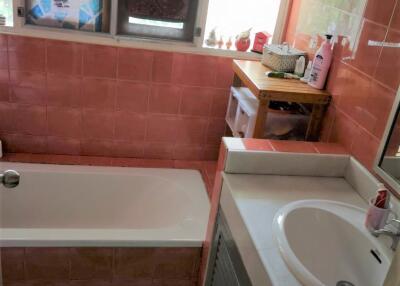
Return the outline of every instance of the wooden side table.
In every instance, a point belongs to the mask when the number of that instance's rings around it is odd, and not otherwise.
[[[288,79],[268,78],[265,73],[272,70],[257,61],[233,60],[233,66],[234,74],[233,86],[238,87],[244,86],[250,89],[257,98],[259,102],[259,104],[253,138],[262,138],[264,132],[265,122],[267,118],[270,101],[290,102],[304,104],[311,104],[313,106],[305,138],[306,141],[318,141],[320,129],[326,108],[329,104],[331,97],[327,91],[315,89],[306,84],[294,79]]]

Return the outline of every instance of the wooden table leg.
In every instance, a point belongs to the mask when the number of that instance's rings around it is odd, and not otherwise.
[[[233,80],[233,84],[231,84],[235,87],[241,87],[242,85],[242,81],[239,76],[235,73],[234,76]]]
[[[265,122],[266,122],[269,105],[269,100],[260,100],[257,112],[257,116],[255,126],[254,132],[252,137],[255,138],[262,138],[264,137],[265,127]]]
[[[305,140],[308,141],[318,141],[319,139],[319,135],[324,115],[326,105],[322,104],[314,104],[311,116],[306,134]]]

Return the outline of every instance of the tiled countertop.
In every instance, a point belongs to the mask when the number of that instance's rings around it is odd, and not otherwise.
[[[330,177],[282,176],[264,175],[223,174],[224,183],[221,195],[221,205],[236,243],[245,265],[254,285],[293,286],[302,286],[291,273],[282,258],[272,232],[272,222],[277,211],[283,206],[294,201],[306,199],[317,199],[332,200],[349,203],[366,209],[366,203],[344,178]]]

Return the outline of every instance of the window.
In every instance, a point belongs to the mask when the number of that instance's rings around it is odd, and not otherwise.
[[[125,35],[134,35],[142,37],[156,38],[178,40],[192,42],[194,38],[195,23],[197,15],[198,0],[120,0],[118,10],[118,34]]]
[[[258,32],[265,31],[272,35],[274,33],[281,1],[277,0],[209,0],[208,12],[206,26],[206,38],[212,29],[216,28],[218,40],[222,36],[223,40],[226,41],[231,38],[233,42],[235,38],[239,33],[252,28],[251,34],[253,35]]]
[[[0,12],[6,16],[8,25],[14,23],[14,27],[6,31],[23,35],[35,35],[46,38],[75,40],[84,42],[163,49],[158,41],[128,41],[128,38],[144,38],[170,41],[164,48],[170,50],[188,52],[202,52],[221,55],[221,51],[203,50],[203,38],[207,38],[210,31],[216,27],[218,40],[221,35],[225,42],[231,37],[232,41],[240,33],[252,27],[251,40],[257,32],[265,31],[271,34],[280,35],[285,21],[285,14],[291,0],[146,0],[21,0],[17,1],[7,0],[0,0]],[[248,58],[256,58],[259,56],[249,54]],[[66,33],[65,30],[76,30],[72,33]],[[99,34],[106,35],[100,38]],[[80,33],[84,31],[93,33]]]
[[[4,25],[7,26],[13,26],[13,5],[12,0],[0,0],[0,15],[4,17],[5,18],[5,22]],[[3,25],[2,21],[0,25]]]
[[[110,4],[110,0],[27,0],[25,5],[26,13],[26,24],[51,27],[96,32],[109,32]]]

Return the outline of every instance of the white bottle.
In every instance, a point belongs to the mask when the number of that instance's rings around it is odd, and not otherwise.
[[[312,62],[313,64],[312,60],[309,60],[308,64],[303,77],[300,80],[303,82],[307,83],[309,81],[312,67]]]
[[[294,74],[298,76],[298,77],[302,77],[304,73],[305,65],[305,57],[303,56],[301,56],[297,59],[296,64]]]
[[[318,89],[322,89],[324,88],[328,72],[331,64],[332,58],[332,46],[331,41],[332,35],[326,35],[326,39],[318,50],[315,56],[313,63],[309,82],[307,83],[311,86]]]

